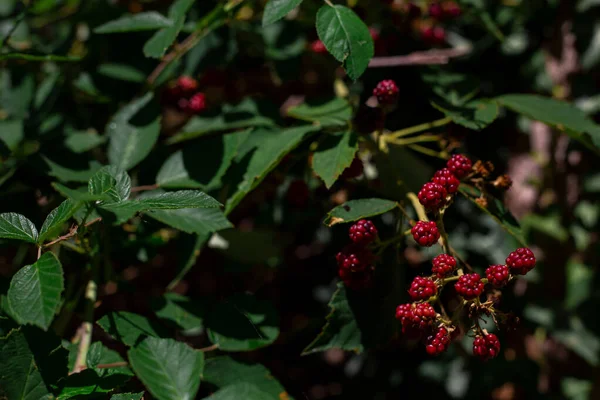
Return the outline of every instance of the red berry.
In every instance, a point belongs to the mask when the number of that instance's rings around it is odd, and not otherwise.
[[[443,207],[446,201],[446,197],[447,193],[445,187],[437,183],[433,182],[426,182],[422,187],[418,194],[418,198],[420,202],[426,209],[433,210],[437,210]]]
[[[472,274],[467,274],[460,276],[458,280],[455,284],[455,288],[458,294],[462,296],[464,299],[469,300],[479,297],[483,293],[484,285],[481,279],[479,274],[474,273]]]
[[[384,80],[379,82],[376,86],[373,91],[373,95],[377,97],[379,104],[384,105],[389,105],[393,104],[397,101],[399,90],[394,80]]]
[[[444,11],[442,8],[441,4],[437,2],[434,2],[429,5],[428,12],[428,14],[433,18],[439,19],[443,17]]]
[[[436,243],[440,237],[440,234],[436,224],[432,221],[419,221],[412,227],[411,232],[415,241],[422,246],[429,247]]]
[[[459,180],[466,176],[471,172],[472,168],[472,163],[470,159],[463,155],[458,154],[452,156],[450,160],[449,159],[447,163],[447,167]]]
[[[438,355],[446,351],[450,342],[450,336],[447,330],[443,325],[435,330],[429,335],[425,338],[426,351],[428,354],[433,356]]]
[[[353,290],[362,290],[370,288],[372,286],[373,274],[371,269],[355,272],[346,269],[340,268],[338,271],[339,276],[347,287]]]
[[[473,354],[478,357],[484,361],[497,357],[500,351],[500,342],[495,334],[488,334],[482,336],[480,335],[476,336],[473,345]]]
[[[318,40],[313,41],[310,46],[312,51],[315,53],[320,54],[327,53],[327,50],[324,44],[321,40],[317,39]]]
[[[501,287],[505,286],[508,282],[509,276],[509,268],[505,265],[492,265],[486,269],[486,276],[489,283],[496,287]]]
[[[298,179],[291,182],[288,188],[286,195],[287,200],[289,204],[295,207],[301,208],[306,206],[308,202],[310,195],[310,191],[307,184],[302,180]]]
[[[182,91],[184,95],[188,95],[196,91],[198,87],[198,83],[197,80],[191,77],[187,76],[180,76],[177,80],[176,84],[178,88]]]
[[[374,255],[369,249],[354,245],[350,245],[346,247],[336,255],[336,260],[339,268],[354,271],[363,271],[373,263],[374,259]]]
[[[438,26],[427,26],[421,29],[421,33],[423,40],[428,43],[432,45],[442,45],[445,41],[445,28]]]
[[[205,97],[204,93],[199,92],[199,93],[194,94],[189,100],[186,108],[185,109],[188,113],[193,114],[197,114],[204,110],[206,107]]]
[[[437,256],[432,260],[433,267],[432,265],[432,271],[437,277],[441,279],[447,276],[455,269],[457,264],[455,258],[447,254],[441,254]]]
[[[514,251],[510,253],[506,260],[506,264],[510,269],[512,273],[521,275],[525,275],[535,267],[536,261],[535,257],[532,251],[528,248],[519,248]]]
[[[460,183],[459,179],[447,168],[442,169],[437,171],[433,176],[432,181],[444,187],[448,194],[452,194],[457,191]]]
[[[363,162],[358,158],[354,158],[350,166],[346,168],[343,172],[341,176],[346,179],[350,179],[358,177],[362,175],[364,170]]]
[[[422,332],[431,326],[434,321],[435,321],[436,315],[435,309],[428,303],[422,303],[414,304],[415,303],[410,303],[399,305],[396,310],[396,317],[401,323],[403,327],[403,332],[417,331]]]
[[[434,281],[430,279],[418,276],[414,278],[409,289],[409,294],[413,300],[425,300],[437,294],[437,286]]]
[[[461,13],[461,9],[459,5],[456,2],[452,1],[447,1],[442,4],[442,6],[444,17],[451,18],[458,17]]]
[[[378,232],[372,221],[363,219],[359,221],[350,227],[349,232],[349,237],[355,244],[366,245],[374,241],[377,236]]]
[[[378,30],[376,28],[370,27],[369,28],[369,32],[372,39],[375,42],[379,39],[380,35]]]

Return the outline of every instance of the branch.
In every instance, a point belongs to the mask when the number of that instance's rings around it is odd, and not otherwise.
[[[457,48],[445,49],[416,52],[401,56],[379,57],[372,58],[369,64],[370,68],[400,66],[423,65],[434,65],[447,64],[451,59],[469,54],[472,50],[468,47],[459,47]]]
[[[51,246],[62,241],[69,239],[73,237],[77,234],[79,226],[76,225],[72,227],[71,228],[68,234],[63,235],[52,241],[43,245],[44,248],[47,247]],[[101,216],[97,218],[82,225],[85,227],[88,227],[93,224],[102,220]]]
[[[81,326],[81,333],[76,360],[73,369],[72,373],[80,372],[87,368],[87,356],[91,342],[91,339],[93,327],[93,321],[94,307],[97,296],[97,286],[93,276],[91,277],[87,285],[85,297],[87,302],[85,309],[85,319]]]
[[[150,185],[144,185],[130,188],[132,193],[143,191],[155,190],[159,188],[158,184],[154,184]]]

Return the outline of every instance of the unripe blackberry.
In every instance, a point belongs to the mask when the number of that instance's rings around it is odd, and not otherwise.
[[[317,39],[312,42],[310,46],[312,52],[319,54],[327,53],[327,50],[324,44],[321,40]]]
[[[438,240],[440,238],[440,234],[436,224],[432,221],[419,221],[412,227],[411,232],[414,239],[418,244],[425,247],[429,247],[435,244]]]
[[[437,171],[433,176],[432,181],[444,187],[448,194],[456,193],[460,184],[460,180],[447,168],[442,169]]]
[[[462,11],[460,5],[453,1],[445,1],[442,5],[442,6],[444,17],[450,18],[459,17]]]
[[[345,286],[353,290],[359,291],[367,289],[372,287],[373,279],[373,273],[371,268],[367,269],[363,271],[354,272],[343,268],[338,269],[338,273]]]
[[[443,17],[444,12],[441,4],[437,2],[433,2],[429,5],[428,12],[429,16],[433,17],[431,18],[439,19]]]
[[[437,286],[434,281],[430,279],[417,276],[413,280],[409,289],[409,294],[413,300],[425,300],[437,294]]]
[[[445,203],[447,193],[445,188],[441,185],[437,183],[433,182],[426,182],[422,187],[418,194],[419,201],[426,209],[431,210],[437,210],[443,207]]]
[[[455,258],[447,254],[441,254],[437,256],[432,260],[432,273],[436,275],[440,279],[445,277],[452,273],[456,267],[457,264]]]
[[[349,232],[349,236],[352,241],[356,244],[361,245],[367,245],[375,240],[377,236],[378,232],[372,221],[368,220],[362,219],[350,227]]]
[[[444,43],[446,38],[446,34],[444,28],[440,26],[426,26],[421,29],[421,35],[423,40],[428,43],[432,45],[440,45]]]
[[[458,280],[455,284],[455,288],[458,294],[462,296],[464,299],[469,300],[479,297],[483,293],[484,285],[481,281],[480,275],[476,273],[471,274],[467,274],[460,276]]]
[[[486,275],[488,282],[494,286],[499,288],[504,286],[508,283],[509,277],[509,268],[505,265],[492,265],[486,269]]]
[[[336,255],[336,260],[339,268],[355,272],[364,270],[372,264],[374,260],[374,255],[369,249],[361,246],[353,245],[346,246],[346,247]]]
[[[436,313],[434,308],[428,303],[409,304],[403,304],[398,306],[396,310],[396,317],[401,323],[403,327],[403,331],[412,331],[416,330],[420,332],[423,332],[432,325],[436,318]]]
[[[506,260],[506,264],[510,269],[513,274],[524,275],[531,271],[535,267],[536,261],[535,257],[532,251],[528,248],[519,248],[514,251],[510,253]]]
[[[376,86],[373,91],[373,95],[376,96],[378,101],[380,105],[390,105],[394,104],[397,100],[399,94],[399,90],[394,80],[384,80],[379,82]]]
[[[197,80],[189,76],[180,76],[177,80],[176,85],[181,91],[184,96],[188,96],[190,95],[198,89],[198,84]]]
[[[500,351],[501,346],[499,340],[495,334],[489,334],[485,335],[480,335],[476,336],[473,345],[473,354],[478,357],[484,361],[497,357]]]
[[[461,154],[453,155],[447,163],[447,167],[459,180],[466,176],[471,172],[472,168],[472,163],[470,159],[465,156]]]
[[[442,353],[446,351],[450,343],[450,336],[447,329],[443,326],[436,329],[429,334],[425,339],[426,352],[430,355],[434,356]]]
[[[205,97],[204,93],[199,92],[199,93],[194,94],[189,100],[187,104],[186,111],[191,114],[197,114],[204,110],[206,107]]]

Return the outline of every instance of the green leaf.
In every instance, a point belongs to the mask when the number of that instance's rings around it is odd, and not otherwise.
[[[236,383],[220,390],[208,397],[204,400],[237,400],[241,399],[248,400],[263,400],[272,398],[268,394],[252,384],[243,382],[244,383]]]
[[[262,22],[263,27],[273,23],[281,19],[295,8],[301,4],[303,0],[270,0],[266,5],[263,13]]]
[[[131,365],[136,374],[153,396],[160,400],[193,400],[199,388],[204,366],[204,357],[202,352],[195,350],[183,343],[170,339],[163,339],[148,337],[137,346],[129,350],[128,355]]]
[[[319,9],[316,19],[317,34],[327,49],[338,61],[342,62],[347,73],[350,78],[355,81],[363,74],[374,54],[374,44],[368,28],[358,16],[350,9],[344,6],[338,5],[331,6],[325,5]]]
[[[120,64],[106,63],[100,65],[97,70],[98,73],[107,77],[129,82],[137,83],[141,83],[145,81],[146,75],[141,71],[129,65],[125,64]]]
[[[156,181],[159,186],[165,188],[195,188],[209,191],[220,187],[222,178],[233,161],[239,147],[248,137],[251,132],[245,131],[237,133],[215,136],[198,141],[171,155],[165,162],[157,174]]]
[[[233,210],[248,193],[258,186],[270,171],[276,167],[283,158],[287,154],[299,145],[307,133],[319,130],[319,127],[309,126],[301,126],[283,130],[280,133],[269,138],[254,152],[249,162],[243,181],[241,182],[233,196],[229,199],[226,205],[226,214]]]
[[[8,120],[4,121],[0,121],[0,140],[4,142],[10,151],[14,151],[18,146],[24,138],[24,133],[23,120]]]
[[[328,213],[324,223],[329,226],[332,226],[339,223],[344,223],[356,221],[365,218],[367,218],[382,214],[392,210],[397,206],[396,202],[388,200],[375,198],[370,198],[368,199],[352,200],[334,208]]]
[[[432,101],[432,106],[444,113],[448,117],[450,117],[454,123],[461,125],[469,129],[476,130],[482,130],[490,124],[497,118],[499,110],[496,102],[485,100],[476,100],[468,103],[463,106],[455,106],[448,104],[439,105]]]
[[[101,164],[96,161],[91,161],[86,168],[73,168],[65,167],[45,157],[42,157],[50,169],[48,173],[51,176],[55,177],[63,182],[86,182],[101,168]]]
[[[151,151],[158,138],[160,131],[160,114],[155,109],[152,92],[145,95],[131,102],[117,113],[108,124],[107,132],[110,139],[108,151],[108,157],[110,164],[122,169],[127,170],[133,167],[143,160]]]
[[[94,29],[94,33],[99,34],[116,33],[155,30],[172,27],[174,25],[173,21],[154,11],[150,11],[148,12],[143,12],[131,15],[132,14],[125,15],[116,20],[110,21],[99,26]]]
[[[153,58],[161,58],[176,39],[185,22],[185,15],[195,0],[178,0],[169,7],[169,19],[174,22],[169,28],[162,29],[154,34],[145,44],[143,50],[145,56]]]
[[[207,306],[205,302],[195,301],[185,296],[174,293],[165,293],[162,297],[153,299],[151,305],[158,318],[169,323],[173,327],[183,330],[185,333],[194,334],[202,333],[203,327],[203,321],[207,310]]]
[[[208,336],[212,343],[219,345],[220,349],[227,351],[249,351],[267,346],[275,341],[279,335],[279,317],[271,302],[258,300],[255,296],[248,294],[236,294],[214,308],[207,317],[206,324],[208,328]]]
[[[171,137],[166,143],[172,144],[193,139],[204,135],[208,133],[222,131],[252,127],[260,127],[275,126],[275,122],[270,118],[260,115],[260,111],[257,104],[251,98],[247,98],[235,105],[225,104],[222,108],[222,112],[215,116],[195,116],[182,128],[182,132]]]
[[[142,400],[142,398],[144,394],[144,392],[139,392],[141,393],[126,393],[116,394],[111,396],[110,400]]]
[[[67,198],[71,199],[77,202],[105,201],[110,201],[111,199],[108,194],[90,194],[87,187],[82,187],[78,189],[73,189],[53,181],[52,185],[58,192]]]
[[[41,228],[38,239],[38,244],[42,244],[45,240],[58,234],[62,228],[63,224],[68,221],[82,204],[70,199],[68,199],[63,202],[48,215]]]
[[[260,364],[248,364],[236,361],[226,356],[221,356],[212,358],[206,360],[203,380],[219,388],[223,388],[240,383],[247,383],[253,385],[258,389],[265,393],[265,398],[280,399],[291,399],[281,384],[274,378],[266,367]]]
[[[131,180],[128,174],[124,171],[115,166],[106,166],[101,169],[94,175],[90,179],[88,183],[88,193],[95,196],[108,196],[112,202],[120,202],[128,199],[131,191]]]
[[[312,161],[312,167],[315,173],[324,181],[327,188],[331,187],[346,168],[350,166],[358,149],[357,137],[355,133],[351,131],[347,131],[328,135],[315,152]]]
[[[327,321],[321,333],[304,349],[303,354],[308,354],[334,348],[350,351],[361,352],[364,350],[363,341],[363,335],[358,323],[356,314],[349,302],[346,289],[343,283],[339,282],[336,290],[329,303],[331,311],[327,317]]]
[[[222,210],[214,208],[197,208],[193,209],[169,210],[155,210],[146,214],[148,216],[174,228],[187,233],[195,233],[201,235],[209,234],[214,232],[233,227],[233,225],[227,219]]]
[[[38,236],[38,232],[34,224],[23,215],[15,213],[2,213],[0,216],[0,238],[20,240],[36,244]]]
[[[33,324],[47,331],[61,304],[61,294],[64,288],[63,270],[61,264],[54,254],[46,251],[34,264],[23,267],[12,277],[9,288],[7,298],[14,317],[21,324]]]
[[[6,399],[33,400],[52,399],[54,398],[48,389],[39,370],[31,350],[30,349],[24,334],[19,330],[12,330],[7,337],[0,340],[0,358],[3,360],[0,363],[0,395],[4,395]]]
[[[297,106],[291,107],[287,112],[288,116],[302,120],[317,123],[322,126],[346,126],[352,117],[352,108],[346,99],[336,98],[327,102],[319,103],[303,103]]]
[[[144,392],[139,392],[141,393],[128,393],[116,394],[111,396],[110,400],[142,400],[142,398],[144,394]]]
[[[83,153],[90,150],[95,148],[102,144],[106,141],[106,137],[98,135],[95,131],[90,131],[86,132],[81,132],[73,133],[68,136],[65,141],[65,146],[70,150],[75,153]]]
[[[107,314],[96,322],[109,334],[128,346],[134,346],[146,337],[166,337],[168,332],[159,324],[143,316],[134,313],[123,311],[116,311]]]
[[[499,223],[501,227],[517,240],[521,245],[525,246],[527,245],[519,224],[515,218],[500,199],[494,198],[488,199],[487,207],[484,207],[475,200],[480,197],[481,193],[479,190],[471,186],[461,184],[459,188],[460,193],[479,207],[483,211],[492,217]]]
[[[500,104],[514,111],[533,119],[545,123],[565,132],[572,138],[580,142],[595,152],[600,153],[600,126],[591,119],[581,110],[569,103],[545,97],[534,95],[528,95],[513,94],[497,97],[496,99]]]
[[[28,61],[51,62],[77,62],[82,60],[82,57],[63,56],[55,55],[47,55],[41,54],[41,55],[21,53],[5,53],[0,55],[0,61],[7,60],[23,60]]]

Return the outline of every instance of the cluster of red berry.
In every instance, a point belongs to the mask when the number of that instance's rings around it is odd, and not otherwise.
[[[368,246],[378,239],[378,231],[371,220],[360,220],[350,227],[349,232],[351,243],[336,255],[336,259],[338,267],[338,274],[346,286],[352,289],[357,290],[365,289],[371,286],[373,276],[375,256]]]
[[[205,94],[198,90],[199,85],[197,80],[188,76],[181,76],[175,81],[169,83],[162,93],[162,100],[163,104],[174,107],[180,111],[190,114],[197,114],[203,111],[206,107],[206,103]]]
[[[433,258],[432,263],[431,275],[426,277],[418,276],[413,280],[408,291],[413,303],[398,305],[395,317],[401,322],[404,334],[423,339],[427,353],[434,355],[440,354],[448,348],[453,336],[459,332],[455,325],[456,321],[452,320],[444,313],[439,315],[432,304],[440,303],[439,294],[447,283],[454,282],[454,291],[463,298],[459,307],[469,306],[474,323],[472,329],[475,335],[473,354],[484,360],[496,357],[500,350],[500,343],[497,336],[479,327],[479,320],[482,315],[492,316],[494,321],[503,314],[494,309],[494,299],[481,303],[480,298],[488,284],[493,288],[502,288],[515,276],[525,274],[534,268],[536,261],[533,252],[527,248],[520,248],[509,254],[504,265],[491,265],[485,271],[485,278],[474,272],[466,274],[457,266],[457,260],[446,242],[443,246],[446,252]],[[471,161],[463,155],[454,155],[447,163],[446,167],[436,172],[432,180],[424,185],[418,195],[420,203],[429,211],[435,214],[441,224],[441,215],[452,200],[452,196],[456,193],[461,180],[477,174]],[[411,230],[412,236],[419,245],[429,247],[439,241],[443,227],[432,221],[418,221]]]
[[[457,17],[461,15],[461,7],[454,1],[441,1],[435,0],[421,6],[410,1],[392,2],[392,8],[401,12],[411,20],[411,24],[414,30],[419,33],[422,39],[427,43],[431,45],[440,45],[445,43],[446,39],[446,31],[442,24],[447,21]]]
[[[399,90],[397,85],[394,80],[389,79],[380,81],[373,90],[373,95],[377,98],[379,106],[389,106],[393,105],[397,102],[399,94]]]

